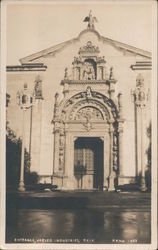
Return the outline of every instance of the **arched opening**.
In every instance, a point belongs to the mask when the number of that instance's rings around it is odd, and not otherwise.
[[[85,59],[84,63],[83,78],[85,80],[92,80],[96,79],[96,62],[92,59]]]
[[[80,137],[75,141],[74,148],[74,175],[77,181],[77,184],[78,188],[83,189],[103,189],[103,143],[101,139],[97,137]]]

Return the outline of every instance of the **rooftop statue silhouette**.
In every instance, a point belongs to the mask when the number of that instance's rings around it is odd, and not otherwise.
[[[90,9],[89,16],[86,16],[84,20],[82,21],[87,22],[88,22],[88,24],[87,28],[90,29],[95,29],[94,23],[99,21],[97,19],[95,16],[92,16],[92,12]]]

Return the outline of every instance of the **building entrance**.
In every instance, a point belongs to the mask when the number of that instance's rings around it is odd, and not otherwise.
[[[74,175],[77,181],[78,188],[81,189],[103,189],[103,143],[101,139],[97,137],[80,137],[75,141],[74,148]]]

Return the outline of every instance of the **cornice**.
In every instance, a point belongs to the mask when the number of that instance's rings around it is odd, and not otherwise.
[[[151,70],[152,69],[152,65],[151,61],[139,61],[141,62],[136,62],[136,64],[131,65],[131,69],[134,70]]]
[[[11,66],[7,66],[6,69],[7,72],[27,71],[46,71],[47,67],[46,65],[39,63],[41,64],[26,64]]]
[[[109,80],[70,80],[66,79],[61,81],[61,85],[64,85],[66,83],[71,84],[75,84],[73,85],[78,84],[109,84]]]

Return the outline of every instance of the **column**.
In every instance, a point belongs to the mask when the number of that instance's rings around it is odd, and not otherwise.
[[[113,136],[114,130],[112,122],[110,124],[110,161],[109,176],[109,184],[108,191],[114,191],[115,189],[114,185],[114,181],[115,175],[113,169]]]
[[[34,88],[34,94],[35,100],[34,105],[32,111],[32,133],[31,152],[31,171],[34,171],[38,173],[40,172],[41,158],[41,142],[42,124],[43,116],[42,112],[43,106],[43,102],[42,83],[41,77],[38,74],[37,76],[34,83],[35,83]]]
[[[136,130],[137,142],[137,168],[139,172],[138,174],[140,174],[140,190],[142,191],[146,191],[145,172],[145,163],[144,159],[145,155],[144,141],[144,137],[146,136],[145,132],[145,128],[144,119],[145,121],[144,114],[145,110],[147,101],[147,96],[144,85],[144,80],[141,74],[140,73],[137,77],[136,82],[136,88],[133,94],[134,95],[134,99],[136,110],[136,123],[137,132]]]
[[[20,175],[19,187],[18,190],[21,191],[25,191],[24,178],[24,168],[25,152],[25,121],[26,109],[22,109],[24,110],[21,112],[23,112],[22,127],[22,143],[21,156],[21,160]]]
[[[146,189],[145,174],[145,168],[144,153],[144,134],[145,136],[144,129],[144,110],[142,106],[141,111],[141,180],[140,187],[141,191],[146,191],[147,187]]]
[[[136,177],[138,178],[141,171],[141,156],[140,158],[141,152],[141,146],[140,148],[141,142],[141,136],[139,132],[140,130],[141,132],[141,109],[136,106],[135,109],[135,117],[136,127],[135,125],[136,129],[136,149],[135,147],[136,151],[136,170],[135,168],[136,173]]]

